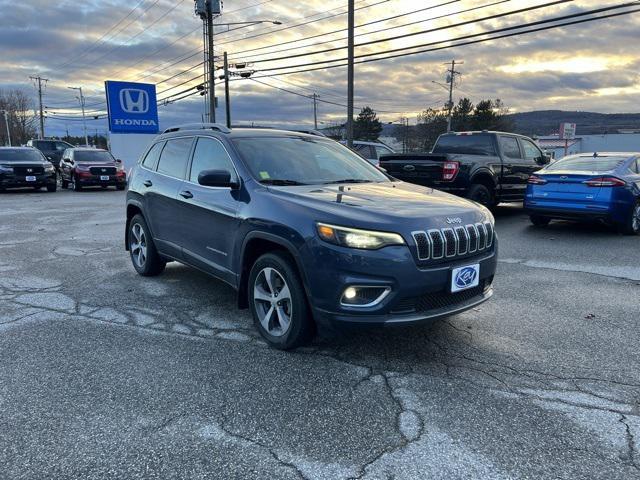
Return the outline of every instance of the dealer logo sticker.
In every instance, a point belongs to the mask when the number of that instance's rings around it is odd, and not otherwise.
[[[452,278],[451,291],[456,292],[474,287],[479,285],[479,277],[480,265],[477,264],[457,268],[452,270]]]

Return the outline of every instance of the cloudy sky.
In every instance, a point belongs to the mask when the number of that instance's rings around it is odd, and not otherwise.
[[[356,54],[360,60],[376,60],[356,65],[355,106],[371,105],[385,122],[397,121],[401,116],[415,117],[423,108],[443,106],[447,96],[444,63],[454,58],[462,63],[454,97],[466,96],[474,100],[500,97],[512,111],[556,109],[608,112],[637,112],[640,95],[640,63],[637,52],[640,13],[456,47],[450,45],[496,36],[500,33],[478,36],[485,32],[623,4],[623,0],[584,0],[566,1],[519,13],[508,13],[553,2],[545,0],[356,0]],[[50,115],[46,122],[48,136],[82,131],[75,93],[67,86],[83,86],[91,115],[104,113],[104,80],[121,80],[157,83],[158,98],[176,99],[202,81],[202,23],[194,14],[194,0],[101,0],[69,1],[27,0],[20,2],[0,0],[0,88],[20,88],[37,98],[29,76],[39,74],[48,79],[44,102]],[[248,62],[255,78],[231,81],[233,122],[309,125],[313,123],[313,101],[307,96],[319,94],[318,116],[322,126],[345,119],[346,73],[344,63],[346,40],[346,0],[224,0],[224,13],[216,23],[277,19],[282,25],[216,27],[216,56],[227,50],[232,63]],[[203,98],[196,95],[160,107],[160,126],[201,120]],[[608,15],[640,8],[636,5],[569,20]],[[106,120],[89,121],[90,132],[106,130]],[[223,89],[219,87],[220,106],[218,116],[224,118]],[[508,15],[476,21],[503,13]]]

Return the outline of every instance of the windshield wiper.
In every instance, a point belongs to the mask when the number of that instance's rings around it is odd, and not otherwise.
[[[372,183],[372,180],[358,179],[354,179],[353,178],[349,179],[336,180],[324,182],[322,183],[326,184],[349,183]]]
[[[264,179],[259,181],[261,184],[279,186],[290,186],[305,185],[309,185],[295,180],[285,179]]]

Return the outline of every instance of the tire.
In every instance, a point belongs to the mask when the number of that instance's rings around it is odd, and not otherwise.
[[[248,287],[249,305],[255,325],[261,335],[271,347],[282,350],[289,350],[307,343],[313,336],[314,326],[303,285],[294,263],[287,254],[277,252],[261,255],[251,268]],[[288,293],[283,293],[288,287]]]
[[[622,225],[620,229],[622,234],[629,235],[640,235],[640,201],[635,204],[635,205],[632,209],[628,219],[624,225]]]
[[[158,253],[147,225],[142,215],[138,214],[133,217],[129,224],[128,238],[130,255],[132,263],[137,273],[143,276],[156,276],[163,272],[166,266],[166,261],[163,260]]]
[[[74,176],[73,187],[74,191],[78,192],[81,191],[82,191],[82,187],[79,181],[77,176]]]
[[[496,206],[495,197],[493,190],[482,184],[473,184],[468,191],[467,198],[480,204],[488,208],[492,208]]]
[[[46,186],[48,192],[52,193],[57,191],[57,183],[54,184]]]
[[[125,185],[117,185],[116,188],[119,191],[124,191],[125,189]]]
[[[536,215],[530,215],[530,219],[531,223],[535,226],[545,226],[549,224],[551,220],[550,218],[540,216]]]
[[[65,180],[62,176],[61,178],[61,188],[64,189],[68,189],[69,187],[69,181]]]

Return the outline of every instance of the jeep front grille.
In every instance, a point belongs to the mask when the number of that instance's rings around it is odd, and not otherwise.
[[[488,249],[493,245],[494,235],[493,225],[489,222],[485,222],[450,228],[428,230],[427,232],[421,231],[412,232],[413,237],[417,247],[418,257],[420,261],[429,260],[436,260],[444,258],[451,258],[483,251]]]

